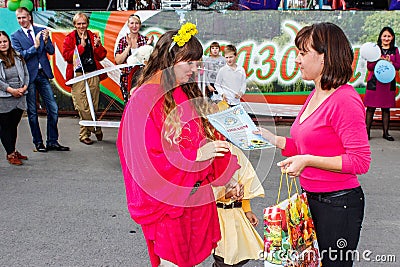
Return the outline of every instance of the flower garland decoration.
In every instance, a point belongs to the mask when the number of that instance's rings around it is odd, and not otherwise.
[[[198,31],[195,24],[188,22],[183,25],[182,25],[177,34],[172,37],[173,41],[169,49],[170,51],[175,44],[176,44],[180,47],[181,47],[187,43],[191,38],[193,36],[197,34],[199,32]]]

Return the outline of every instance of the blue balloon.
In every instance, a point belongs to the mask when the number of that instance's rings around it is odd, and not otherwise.
[[[376,65],[374,69],[374,73],[378,81],[382,83],[390,83],[395,77],[396,72],[394,67],[389,61],[385,60],[379,60]]]

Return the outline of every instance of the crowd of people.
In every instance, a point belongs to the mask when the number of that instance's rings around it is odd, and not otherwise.
[[[178,30],[167,31],[159,38],[130,96],[127,79],[131,68],[122,69],[121,92],[126,103],[118,135],[117,146],[126,188],[128,209],[132,218],[142,227],[152,266],[196,266],[212,254],[214,258],[213,266],[242,266],[252,259],[258,259],[263,247],[263,241],[254,228],[260,221],[251,209],[250,199],[264,196],[264,191],[255,171],[244,154],[213,128],[205,116],[219,110],[216,102],[223,101],[232,107],[239,104],[246,90],[246,73],[237,63],[237,51],[234,45],[224,46],[224,57],[218,42],[211,43],[209,56],[204,62],[206,90],[205,96],[197,83],[197,74],[204,49],[196,37],[197,29],[194,24],[186,23]],[[394,107],[395,81],[385,84],[375,80],[373,87],[367,86],[365,102],[348,82],[352,75],[353,50],[347,37],[337,25],[330,23],[318,23],[302,28],[296,35],[295,44],[299,52],[296,61],[304,81],[313,81],[315,87],[308,97],[291,128],[290,137],[279,136],[266,129],[260,128],[256,132],[281,150],[286,159],[277,164],[292,178],[299,178],[302,189],[307,195],[316,230],[320,250],[336,249],[344,254],[357,248],[364,214],[365,197],[357,176],[367,172],[371,162],[369,141],[371,124],[375,108],[381,108],[383,115],[383,138],[390,141],[395,140],[389,133],[389,108]],[[27,110],[35,150],[39,152],[70,150],[58,142],[58,109],[49,81],[53,76],[47,56],[55,53],[48,29],[34,26],[30,12],[23,7],[16,10],[16,16],[21,28],[10,36],[0,30],[0,139],[6,151],[8,163],[19,166],[28,158],[16,150],[17,128],[24,110]],[[78,12],[73,18],[74,30],[65,37],[62,54],[67,64],[66,76],[67,80],[104,68],[100,63],[107,54],[100,37],[88,29],[90,21],[86,13]],[[71,92],[72,100],[81,120],[90,120],[90,104],[97,111],[100,92],[99,82],[107,75],[98,75],[73,84]],[[141,23],[140,16],[132,15],[126,21],[130,32],[119,41],[115,55],[115,63],[121,64],[141,46],[152,43],[153,39],[139,35]],[[377,42],[382,52],[382,59],[391,62],[396,70],[400,69],[400,58],[393,30],[386,26],[381,32]],[[87,145],[93,144],[91,133],[101,142],[104,134],[100,127],[80,126],[79,141]],[[37,111],[37,94],[43,100],[47,114],[47,139],[45,145],[41,135]],[[325,256],[322,260],[323,266],[352,266],[354,259],[331,259]],[[338,247],[337,241],[340,237],[346,239],[347,247]],[[373,70],[375,62],[368,62],[368,70]],[[92,103],[88,103],[88,89],[91,95]],[[375,79],[371,71],[368,81]]]

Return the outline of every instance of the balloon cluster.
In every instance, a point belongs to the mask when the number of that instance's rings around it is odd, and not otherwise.
[[[392,63],[388,61],[381,58],[381,51],[380,47],[376,44],[369,42],[367,42],[360,47],[360,53],[361,57],[370,62],[377,62],[374,69],[374,73],[378,81],[382,83],[390,83],[395,77],[396,71]]]
[[[14,11],[18,9],[20,7],[24,7],[28,9],[29,11],[33,11],[32,10],[34,6],[32,1],[30,0],[8,0],[7,5],[7,6],[10,11]]]

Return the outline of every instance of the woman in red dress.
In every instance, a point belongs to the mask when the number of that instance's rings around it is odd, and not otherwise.
[[[195,80],[197,68],[196,61],[201,59],[203,52],[200,42],[193,36],[197,31],[194,25],[190,23],[182,26],[181,31],[170,31],[161,36],[138,82],[138,87],[134,92],[125,108],[119,132],[117,144],[126,187],[128,207],[131,216],[142,228],[147,244],[152,266],[163,266],[167,262],[183,267],[195,266],[205,260],[216,246],[221,237],[216,206],[211,185],[225,185],[239,167],[236,157],[230,154],[228,142],[217,140],[214,130],[204,117],[211,110]],[[237,197],[244,193],[236,186]]]

